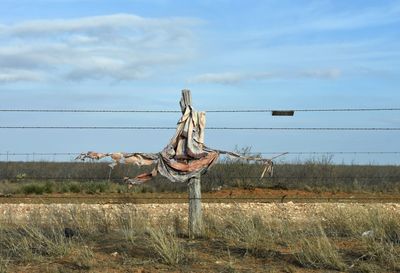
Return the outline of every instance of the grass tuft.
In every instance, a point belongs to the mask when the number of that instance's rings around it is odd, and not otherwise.
[[[272,251],[273,247],[273,231],[262,219],[259,215],[247,216],[242,211],[229,216],[225,220],[225,226],[222,230],[224,239],[229,243],[231,243],[237,247],[245,249],[246,253],[249,253],[257,257],[264,257],[271,256],[274,252]]]
[[[382,265],[382,266],[387,267],[396,272],[400,270],[400,246],[388,241],[381,240],[377,240],[374,238],[368,237],[370,238],[364,238],[363,243],[365,250],[365,255],[372,260],[376,261]]]
[[[146,232],[147,226],[149,225],[149,221],[142,216],[134,212],[128,212],[121,214],[117,219],[117,224],[125,240],[133,244],[135,244],[137,239],[142,238]]]
[[[153,227],[148,229],[149,233],[149,242],[154,252],[163,263],[170,265],[176,265],[181,264],[187,261],[187,256],[186,251],[183,245],[179,240],[174,233],[168,233],[165,228],[160,226],[156,228]]]
[[[71,245],[69,241],[65,239],[63,231],[56,227],[39,227],[31,225],[24,225],[17,228],[3,229],[1,232],[0,241],[1,251],[10,256],[10,258],[20,261],[40,260],[46,257],[57,257],[65,255],[70,249]]]
[[[314,227],[310,227],[306,230],[292,232],[292,237],[288,243],[291,250],[294,254],[294,256],[299,264],[305,267],[323,269],[344,270],[345,265],[336,247],[331,242],[320,225]]]
[[[95,262],[94,259],[94,253],[91,247],[90,247],[86,245],[80,245],[79,247],[75,247],[75,248],[72,252],[72,264],[79,269],[83,270],[87,270],[91,269]]]
[[[6,257],[4,257],[0,256],[0,273],[7,273],[8,271],[8,266],[10,262],[10,260]]]

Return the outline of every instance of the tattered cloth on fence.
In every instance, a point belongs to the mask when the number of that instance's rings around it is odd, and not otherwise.
[[[89,152],[80,154],[77,159],[85,160],[86,158],[98,160],[105,157],[110,156],[114,162],[109,166],[113,167],[118,163],[133,164],[140,166],[156,164],[156,167],[149,173],[144,173],[139,175],[134,178],[126,178],[125,181],[130,184],[140,184],[149,180],[158,174],[158,173],[173,182],[186,182],[191,178],[195,177],[202,173],[206,172],[217,160],[221,154],[225,154],[231,157],[239,158],[250,161],[260,162],[265,165],[261,178],[267,173],[272,176],[273,164],[272,160],[258,157],[246,157],[236,153],[207,148],[204,144],[204,133],[206,120],[205,113],[196,111],[192,108],[190,93],[183,90],[180,104],[182,112],[182,116],[178,122],[176,132],[166,147],[159,153],[105,153]]]

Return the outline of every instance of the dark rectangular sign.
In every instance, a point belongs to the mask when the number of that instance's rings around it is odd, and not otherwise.
[[[272,116],[292,116],[294,115],[294,111],[290,110],[285,110],[283,111],[279,110],[276,110],[272,111]]]

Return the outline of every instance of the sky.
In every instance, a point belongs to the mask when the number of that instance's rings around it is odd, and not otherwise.
[[[245,1],[211,0],[195,1],[140,0],[0,0],[0,109],[102,109],[179,110],[180,91],[186,88],[192,91],[193,105],[197,110],[268,109],[386,108],[400,107],[400,1],[337,0],[301,1]],[[400,131],[224,131],[208,130],[206,134],[206,144],[210,147],[227,150],[249,147],[255,152],[383,151],[387,152],[400,151]],[[99,151],[154,152],[162,150],[173,134],[173,130],[154,131],[114,130],[33,130],[1,129],[0,153],[38,153]],[[272,117],[270,113],[207,113],[207,126],[227,127],[400,127],[400,112],[297,112],[294,117]],[[115,113],[13,113],[1,112],[0,126],[175,126],[180,113],[161,114]],[[335,154],[332,161],[342,163],[400,164],[400,154],[364,154],[340,155]],[[304,160],[311,156],[287,155],[282,160]]]

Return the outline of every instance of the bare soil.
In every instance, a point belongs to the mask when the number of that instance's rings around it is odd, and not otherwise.
[[[308,202],[371,202],[375,203],[394,202],[400,202],[400,194],[396,193],[364,192],[318,192],[299,190],[269,189],[261,188],[245,189],[233,188],[207,193],[202,193],[202,202],[207,203],[235,203],[260,202],[264,203],[275,202],[299,202],[303,203]],[[163,193],[98,193],[94,194],[76,193],[58,193],[38,195],[26,195],[22,194],[12,195],[0,195],[0,204],[18,203],[35,203],[39,204],[54,203],[67,203],[120,204],[131,203],[135,204],[174,203],[188,203],[188,193],[181,193],[165,192]]]

